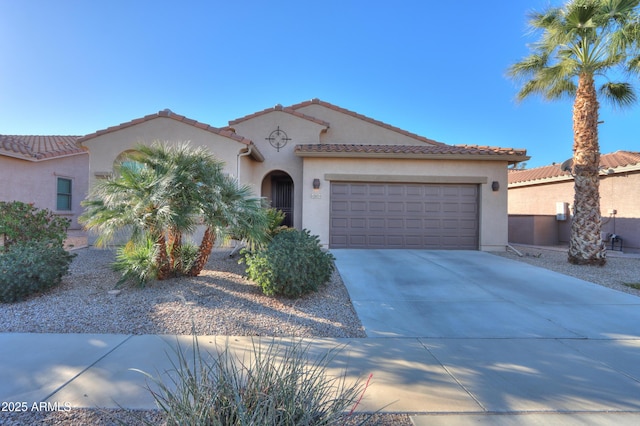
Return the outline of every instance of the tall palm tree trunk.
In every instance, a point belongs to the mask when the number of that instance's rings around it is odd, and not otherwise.
[[[198,251],[197,257],[187,275],[192,276],[198,276],[206,264],[211,253],[216,239],[215,233],[211,227],[207,227],[203,236],[201,244]]]
[[[593,76],[587,73],[582,73],[579,77],[578,87],[573,111],[574,144],[573,149],[574,201],[574,211],[571,226],[571,233],[568,256],[569,262],[575,264],[585,264],[604,265],[606,261],[606,249],[601,237],[601,226],[599,184],[599,168],[600,156],[598,140],[598,101]]]

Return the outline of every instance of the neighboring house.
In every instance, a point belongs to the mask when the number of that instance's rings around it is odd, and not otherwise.
[[[82,212],[81,201],[87,196],[89,156],[87,152],[76,145],[77,136],[28,136],[0,135],[0,201],[20,201],[33,204],[36,208],[45,208],[71,220],[70,229],[79,229],[77,218]]]
[[[540,245],[552,245],[565,244],[569,242],[572,207],[574,199],[574,183],[571,174],[558,164],[526,170],[509,170],[509,199],[508,203],[509,221],[509,241],[513,243]],[[601,155],[600,166],[600,190],[603,240],[608,241],[608,247],[611,248],[610,235],[616,233],[622,240],[622,249],[635,251],[640,249],[640,152],[616,151],[618,152]],[[614,248],[619,248],[617,243]]]
[[[401,248],[504,250],[508,242],[507,213],[507,166],[529,159],[523,149],[471,146],[451,146],[425,138],[320,100],[316,99],[287,107],[279,105],[232,121],[224,128],[215,128],[166,110],[78,138],[78,145],[90,152],[89,177],[90,184],[113,173],[114,165],[139,143],[149,144],[155,141],[175,143],[188,141],[194,146],[204,146],[225,163],[225,172],[252,186],[256,194],[267,198],[273,206],[286,211],[288,224],[307,229],[319,236],[322,245],[332,248]]]

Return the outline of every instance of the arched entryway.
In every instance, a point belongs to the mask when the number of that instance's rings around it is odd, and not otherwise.
[[[286,214],[282,225],[293,227],[294,187],[293,180],[289,174],[281,170],[277,170],[271,172],[264,177],[261,187],[261,195],[269,200],[272,207],[282,211]]]

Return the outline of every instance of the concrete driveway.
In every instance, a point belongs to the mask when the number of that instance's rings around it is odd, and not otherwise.
[[[639,424],[640,420],[640,298],[547,270],[486,253],[473,251],[333,250],[338,268],[370,341],[381,341],[388,351],[398,349],[397,359],[414,360],[404,377],[405,383],[423,383],[430,391],[422,390],[419,403],[429,412],[429,402],[445,396],[447,391],[456,388],[445,384],[448,380],[460,387],[455,400],[449,395],[449,414],[433,414],[413,417],[414,424],[470,424],[531,425],[548,424],[579,425]],[[415,342],[419,345],[398,347],[399,342]]]
[[[355,250],[331,250],[337,259],[336,264],[369,337],[485,338],[558,339],[640,339],[640,298],[544,269],[478,251]]]

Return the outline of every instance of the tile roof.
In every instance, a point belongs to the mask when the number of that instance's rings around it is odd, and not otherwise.
[[[22,135],[0,135],[0,155],[8,156],[31,161],[39,161],[74,155],[85,154],[88,153],[77,145],[78,136],[54,136]]]
[[[277,111],[280,111],[315,123],[328,128],[330,127],[330,123],[302,113],[296,110],[291,107],[284,107],[280,104],[278,104],[273,107],[265,109],[261,111],[247,115],[243,117],[233,120],[229,121],[229,126],[231,126],[256,117]]]
[[[497,160],[522,161],[527,160],[526,150],[520,149],[464,145],[447,145],[443,144],[431,145],[366,145],[344,144],[308,144],[304,145],[296,145],[295,154],[302,157],[341,157],[368,156],[407,158],[440,158],[445,157],[454,158],[483,157],[489,160],[493,159]]]
[[[600,162],[601,166],[608,168],[617,168],[635,165],[640,165],[640,152],[622,151],[616,151],[616,152],[608,154],[601,155]]]
[[[515,170],[511,169],[509,170],[508,179],[509,184],[521,182],[541,180],[545,180],[563,177],[571,178],[570,172],[561,170],[560,164],[555,164],[529,169]]]
[[[563,171],[560,164],[554,164],[530,169],[517,170],[509,169],[508,183],[515,185],[546,183],[551,181],[566,180],[571,180],[572,177],[569,171]],[[600,159],[600,167],[605,171],[612,170],[612,174],[619,172],[629,171],[629,168],[636,170],[640,170],[640,152],[622,151],[617,151],[613,153],[601,154]]]
[[[340,112],[387,129],[421,141],[430,144],[439,145],[444,143],[433,140],[399,128],[380,121],[341,107],[332,104],[321,100],[315,97],[314,99],[293,105],[289,108],[295,110],[312,105],[320,105],[332,110]]]
[[[162,117],[172,119],[201,129],[212,133],[232,139],[237,142],[247,145],[251,145],[252,141],[235,133],[232,130],[224,128],[217,128],[197,121],[175,113],[168,109],[166,109],[154,114],[152,114],[101,130],[95,132],[84,136],[77,140],[81,143],[93,138],[129,127],[148,121]]]

